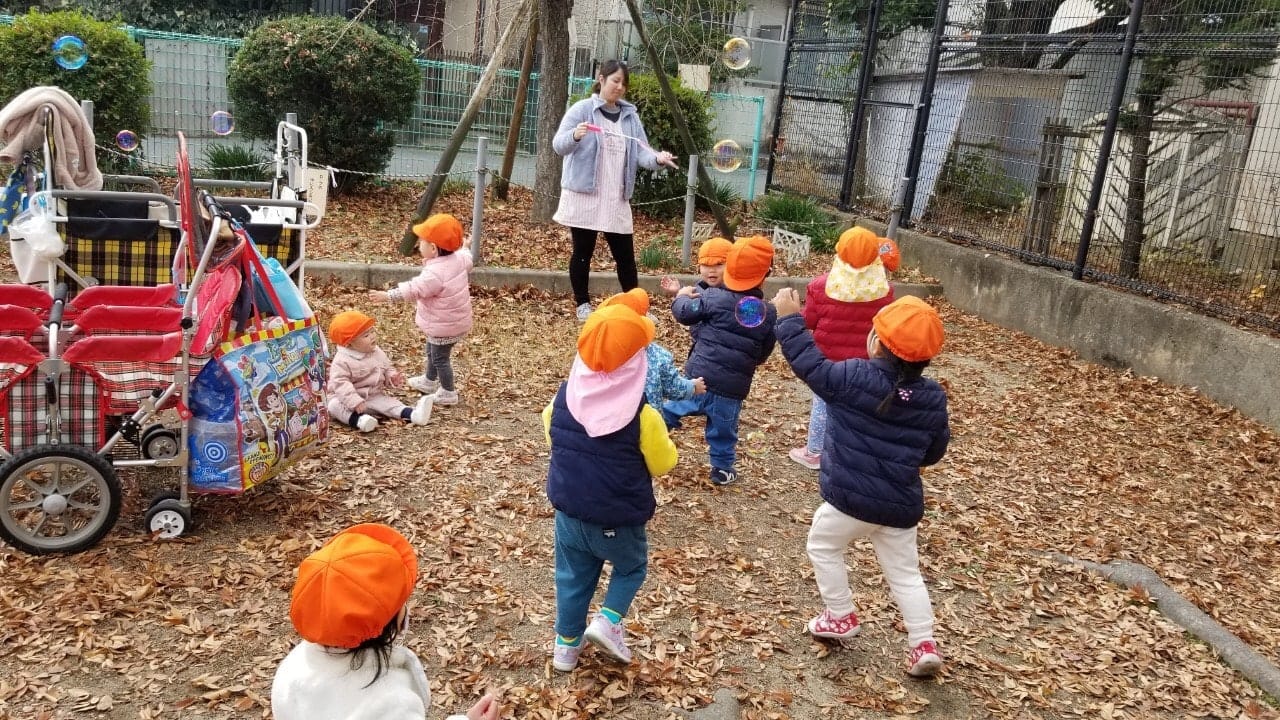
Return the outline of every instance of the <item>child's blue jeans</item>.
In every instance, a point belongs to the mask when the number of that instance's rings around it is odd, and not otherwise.
[[[626,615],[647,574],[648,552],[646,529],[643,525],[608,528],[580,521],[556,510],[555,517],[555,537],[556,633],[565,637],[580,637],[586,629],[588,613],[605,561],[612,563],[612,570],[603,605],[622,615]]]
[[[742,401],[721,396],[710,391],[685,400],[668,401],[661,411],[668,429],[679,427],[680,418],[690,415],[705,415],[707,419],[705,434],[712,467],[733,471],[735,466],[739,419]]]

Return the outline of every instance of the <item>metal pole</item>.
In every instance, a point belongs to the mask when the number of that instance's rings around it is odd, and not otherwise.
[[[473,211],[471,227],[471,249],[474,265],[481,265],[481,239],[482,219],[487,159],[487,137],[481,136],[477,138],[476,176],[474,188]]]
[[[901,209],[899,213],[899,224],[910,226],[917,181],[925,143],[940,60],[943,39],[946,29],[949,0],[938,0],[935,15],[930,48],[927,60],[915,122],[913,136],[904,175]]]
[[[771,137],[771,146],[768,150],[768,165],[766,173],[765,194],[772,185],[778,141],[782,121],[783,105],[787,95],[787,84],[795,32],[794,25],[800,0],[792,0],[787,16],[787,29],[782,72],[780,79],[778,98],[775,107],[775,114]]]
[[[1118,69],[1113,86],[1108,111],[1098,152],[1098,156],[1087,205],[1083,216],[1079,242],[1072,275],[1077,281],[1082,279],[1103,190],[1117,127],[1142,16],[1143,0],[1132,0]]]
[[[698,179],[697,169],[698,165],[698,155],[689,155],[689,165],[687,180],[681,261],[685,268],[689,266],[691,258],[692,233],[695,215],[696,197],[696,191]]]
[[[305,168],[298,167],[299,162],[287,160],[287,182],[290,188],[294,190],[305,187],[305,179],[297,177],[299,173],[305,173]],[[300,158],[300,137],[293,129],[286,129],[290,149],[294,154],[290,157]],[[289,125],[298,126],[298,114],[290,111],[286,116],[286,121]]]
[[[878,26],[883,0],[873,0],[864,34],[864,43],[859,65],[858,81],[845,159],[844,173],[838,203],[839,209],[850,210],[852,190],[855,179],[862,127],[865,122],[865,102],[874,73],[874,56],[878,42]]]
[[[754,100],[756,105],[756,119],[751,158],[751,167],[749,175],[749,183],[746,202],[754,202],[755,197],[758,168],[761,134],[763,122],[763,109],[764,97],[757,96]]]

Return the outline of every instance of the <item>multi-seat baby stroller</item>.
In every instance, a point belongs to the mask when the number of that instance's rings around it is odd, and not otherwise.
[[[239,492],[269,477],[325,440],[323,341],[299,288],[306,230],[318,223],[319,211],[289,179],[305,166],[305,132],[282,122],[277,151],[277,178],[268,199],[218,198],[199,190],[190,177],[184,138],[179,138],[177,189],[171,198],[147,177],[125,179],[153,185],[146,191],[89,191],[58,188],[46,142],[42,183],[30,201],[56,229],[64,247],[62,254],[33,261],[22,254],[24,239],[10,239],[22,282],[0,286],[0,538],[29,553],[76,552],[94,545],[113,527],[123,504],[119,470],[146,467],[177,469],[178,485],[151,500],[144,526],[153,537],[174,538],[190,529],[192,492]]]

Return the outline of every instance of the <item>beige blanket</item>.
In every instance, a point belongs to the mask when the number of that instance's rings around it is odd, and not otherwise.
[[[43,146],[45,108],[53,114],[52,132],[55,150],[53,157],[55,187],[76,190],[100,190],[103,185],[103,177],[97,166],[93,133],[89,122],[78,102],[66,91],[54,86],[37,86],[24,91],[8,103],[0,112],[0,136],[5,144],[0,151],[0,162],[15,165],[21,162],[24,152],[38,150]]]

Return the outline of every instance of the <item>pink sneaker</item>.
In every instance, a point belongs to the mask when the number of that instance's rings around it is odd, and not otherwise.
[[[566,645],[556,641],[553,644],[553,666],[556,671],[561,672],[569,672],[573,670],[578,663],[579,657],[583,647],[581,642],[577,645]]]
[[[630,664],[632,657],[632,653],[625,643],[624,635],[625,629],[622,623],[613,623],[601,614],[597,614],[584,633],[585,640],[599,647],[615,660],[624,664]]]
[[[835,616],[825,608],[822,613],[810,620],[807,625],[808,630],[813,636],[818,637],[838,639],[845,639],[855,637],[860,631],[860,623],[855,613],[851,612],[844,616]]]
[[[820,467],[820,461],[821,455],[811,453],[804,447],[790,449],[789,455],[790,459],[810,470],[818,470]]]
[[[914,677],[930,677],[936,674],[942,667],[943,659],[934,641],[923,641],[914,647],[909,656],[909,666],[907,673]]]

